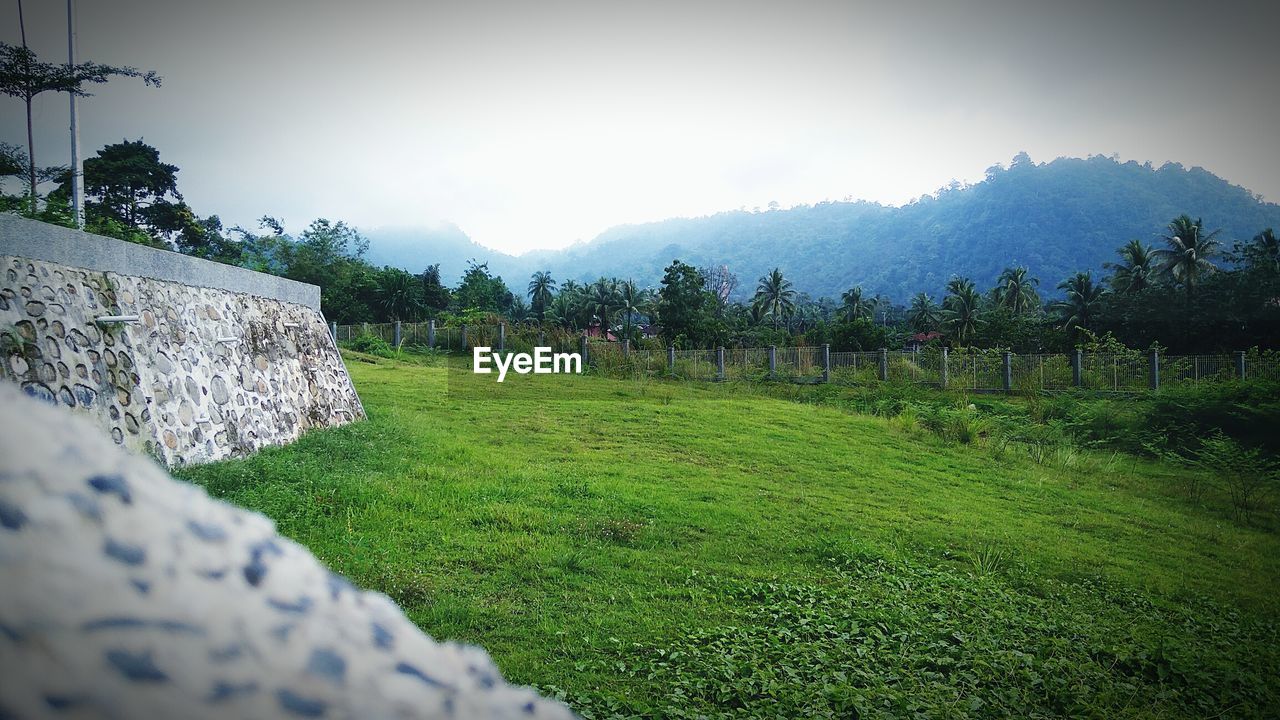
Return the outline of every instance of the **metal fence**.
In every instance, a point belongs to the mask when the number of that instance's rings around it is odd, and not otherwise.
[[[460,353],[481,345],[502,352],[532,352],[534,347],[551,347],[554,352],[581,352],[586,367],[610,376],[662,376],[701,381],[758,381],[827,382],[850,385],[890,382],[927,384],[952,389],[978,391],[1025,391],[1081,389],[1117,392],[1138,392],[1172,386],[1242,379],[1280,381],[1280,353],[1252,351],[1210,355],[1160,356],[1153,352],[1127,351],[1105,353],[1033,354],[1022,355],[993,350],[935,348],[832,353],[828,346],[675,350],[652,338],[633,347],[630,342],[608,342],[555,328],[543,329],[536,324],[440,326],[432,322],[330,325],[338,343],[349,344],[362,337],[380,338],[388,344]]]

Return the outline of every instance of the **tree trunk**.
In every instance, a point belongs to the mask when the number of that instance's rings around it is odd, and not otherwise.
[[[27,139],[28,143],[29,167],[29,193],[31,212],[33,216],[38,212],[37,187],[37,182],[34,147],[32,113],[32,96],[28,95],[25,99]]]

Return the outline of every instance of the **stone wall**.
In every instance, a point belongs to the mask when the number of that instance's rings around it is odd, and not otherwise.
[[[0,283],[0,376],[19,384],[27,394],[89,415],[118,443],[171,465],[204,462],[247,455],[266,445],[290,443],[308,429],[344,424],[365,415],[319,309],[297,302],[251,294],[238,288],[208,287],[219,277],[199,273],[205,262],[173,253],[164,262],[190,273],[185,282],[60,263],[40,257],[59,256],[49,245],[14,238],[32,225],[45,234],[51,226],[6,218],[0,225]],[[248,288],[285,288],[290,299],[318,299],[318,291],[281,286],[279,277],[247,278]],[[65,230],[116,254],[132,252],[127,243]],[[101,323],[95,319],[110,315],[137,315],[137,322]],[[92,256],[80,261],[93,266]]]

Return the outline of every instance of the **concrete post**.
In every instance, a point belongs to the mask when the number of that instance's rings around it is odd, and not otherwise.
[[[329,328],[333,339],[336,345],[337,339],[337,325],[336,321],[331,321],[329,324]]]
[[[624,359],[628,359],[630,354],[629,338],[622,341],[622,351]]]
[[[777,356],[777,349],[775,345],[770,345],[768,348],[768,364],[770,377],[776,376]]]
[[[505,349],[505,343],[506,327],[505,323],[499,323],[498,332],[497,353],[502,354]]]
[[[1149,388],[1154,391],[1159,389],[1160,385],[1159,364],[1159,358],[1158,351],[1154,349],[1149,352]]]
[[[435,320],[429,320],[428,331],[428,348],[435,349],[435,337],[436,331]]]
[[[667,359],[668,373],[674,377],[675,351],[675,345],[669,345],[667,349]]]
[[[1242,380],[1246,379],[1246,351],[1236,351],[1235,358],[1236,372],[1238,379]]]
[[[943,347],[941,351],[940,384],[942,389],[947,389],[949,382],[949,348]]]
[[[721,346],[717,348],[716,364],[717,366],[717,380],[722,381],[726,379],[725,370],[725,348]]]
[[[462,324],[460,327],[461,345],[461,350],[465,352],[467,348],[467,328],[465,324]]]
[[[1071,360],[1073,383],[1073,387],[1082,387],[1083,383],[1082,374],[1083,355],[1082,350],[1077,349],[1072,352]]]
[[[546,347],[546,342],[545,331],[541,330],[539,332],[539,343],[538,343],[540,347]]]
[[[824,343],[822,347],[822,361],[823,371],[822,380],[824,383],[830,381],[830,372],[831,368],[830,357],[830,346],[828,343]]]
[[[369,335],[369,323],[365,321],[362,325],[362,335]]]
[[[393,329],[393,347],[400,348],[402,341],[402,322],[398,320],[394,322]]]
[[[584,368],[587,366],[589,358],[588,349],[588,341],[586,331],[580,336],[580,352],[582,363]]]
[[[886,382],[889,378],[888,352],[887,348],[882,348],[880,353],[879,364],[879,379]]]
[[[1012,356],[1011,352],[1003,352],[1003,389],[1007,392],[1012,391]]]

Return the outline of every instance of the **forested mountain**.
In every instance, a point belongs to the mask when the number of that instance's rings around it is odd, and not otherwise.
[[[1159,167],[1095,156],[1087,159],[1062,158],[1037,165],[1022,153],[1007,167],[993,165],[984,181],[965,187],[954,185],[898,208],[867,202],[832,202],[764,212],[731,211],[703,218],[677,219],[611,228],[593,240],[561,251],[538,251],[517,257],[486,251],[457,234],[416,247],[407,233],[397,236],[398,253],[385,252],[383,234],[370,232],[372,257],[418,272],[428,263],[441,262],[446,277],[459,276],[465,267],[454,262],[469,253],[517,285],[536,270],[550,270],[554,278],[587,281],[603,275],[634,279],[640,285],[655,285],[667,265],[677,258],[696,266],[725,265],[741,279],[737,294],[750,294],[757,278],[778,265],[798,289],[814,295],[835,297],[858,283],[869,293],[884,293],[900,303],[919,290],[938,296],[947,280],[954,275],[971,277],[979,287],[989,287],[1003,268],[1024,264],[1050,296],[1057,282],[1079,270],[1100,270],[1104,262],[1115,261],[1117,248],[1135,238],[1154,245],[1171,219],[1182,213],[1203,218],[1206,228],[1221,228],[1225,247],[1248,239],[1266,227],[1280,227],[1280,205],[1269,203],[1205,170],[1172,163]]]

